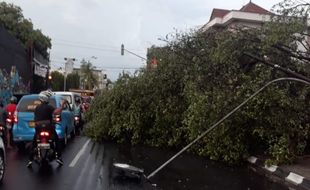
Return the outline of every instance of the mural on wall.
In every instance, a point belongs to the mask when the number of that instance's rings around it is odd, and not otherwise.
[[[0,69],[0,100],[5,106],[13,95],[14,94],[21,94],[28,93],[30,89],[30,84],[25,84],[22,78],[23,77],[20,77],[17,68],[16,70],[16,66],[12,66],[10,71],[9,73],[4,69]]]

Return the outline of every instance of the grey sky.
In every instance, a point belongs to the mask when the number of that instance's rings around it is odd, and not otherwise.
[[[173,0],[4,0],[19,6],[23,9],[25,18],[30,18],[34,24],[35,28],[39,28],[52,39],[51,64],[53,68],[58,68],[64,65],[63,57],[74,57],[80,60],[83,58],[89,59],[93,56],[99,57],[96,59],[91,59],[94,65],[105,70],[109,78],[115,80],[123,69],[138,68],[144,65],[142,60],[131,55],[125,53],[125,57],[120,55],[120,46],[123,42],[126,48],[144,57],[145,57],[147,48],[154,44],[162,44],[156,38],[163,37],[175,29],[182,30],[198,27],[208,22],[211,12],[213,8],[234,9],[239,9],[244,5],[250,1],[246,0]],[[282,0],[253,0],[253,2],[269,10],[275,4]],[[77,61],[74,67],[78,67],[80,63]]]

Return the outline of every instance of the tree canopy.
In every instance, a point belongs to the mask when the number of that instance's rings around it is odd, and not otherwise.
[[[187,33],[177,32],[168,37],[166,46],[152,49],[149,58],[156,57],[159,63],[156,69],[142,69],[138,75],[130,76],[124,72],[115,83],[113,90],[105,91],[95,99],[87,116],[89,122],[88,135],[97,140],[112,140],[134,144],[144,144],[160,147],[181,147],[190,142],[242,102],[253,93],[269,81],[276,78],[288,75],[264,64],[246,55],[248,53],[267,60],[310,78],[310,70],[308,46],[302,48],[306,35],[307,23],[299,17],[288,17],[275,16],[270,22],[265,24],[261,29],[253,28],[236,28],[233,33],[229,30],[212,30],[205,33],[194,31]],[[310,87],[302,84],[290,82],[281,82],[268,88],[214,131],[190,149],[195,153],[207,156],[212,159],[229,163],[238,163],[251,154],[264,154],[270,157],[270,162],[279,164],[292,162],[296,156],[304,153],[306,147],[310,145],[310,112],[309,108],[310,92]],[[284,15],[295,15],[294,9],[287,13],[288,8],[280,4],[274,8]]]
[[[10,4],[5,2],[0,2],[0,26],[2,26],[5,28],[20,41],[25,48],[29,47],[29,45],[33,44],[38,51],[44,56],[47,57],[48,53],[47,51],[51,48],[51,40],[48,36],[44,35],[40,29],[34,29],[33,24],[30,19],[26,19],[23,15],[22,10],[19,6],[15,6],[14,4]]]
[[[96,75],[95,75],[93,71],[95,68],[90,61],[85,61],[84,58],[81,62],[81,67],[80,65],[81,71],[81,75],[83,83],[84,82],[86,90],[91,90],[96,86],[98,85],[98,79]]]
[[[51,80],[51,87],[53,91],[63,91],[64,89],[64,75],[58,71],[55,71],[51,72],[52,79]]]

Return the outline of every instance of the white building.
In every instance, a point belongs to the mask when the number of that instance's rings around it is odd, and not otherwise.
[[[218,8],[213,9],[209,22],[203,26],[201,30],[204,32],[212,28],[224,28],[228,29],[238,27],[250,27],[252,28],[261,27],[265,21],[270,21],[272,14],[272,13],[265,9],[255,4],[251,1],[249,3],[244,6],[239,10],[235,10],[217,9]]]
[[[96,86],[93,90],[101,89],[105,89],[106,87],[107,81],[108,80],[104,78],[104,75],[103,70],[99,69],[92,69],[93,74],[98,78],[98,86]],[[75,68],[74,67],[73,72],[78,73],[78,74],[80,77],[80,89],[84,89],[84,85],[85,83],[82,78],[81,69],[79,68]]]

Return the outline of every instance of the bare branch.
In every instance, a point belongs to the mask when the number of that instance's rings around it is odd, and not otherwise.
[[[292,57],[299,59],[299,60],[304,61],[308,63],[310,63],[310,57],[308,57],[304,56],[299,53],[297,53],[288,48],[286,48],[282,46],[278,45],[274,45],[273,47],[277,48],[277,49],[289,54]]]

